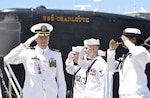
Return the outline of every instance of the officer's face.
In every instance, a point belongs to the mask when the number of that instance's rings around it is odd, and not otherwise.
[[[38,38],[36,40],[37,43],[40,48],[45,49],[49,43],[49,36],[38,36]]]

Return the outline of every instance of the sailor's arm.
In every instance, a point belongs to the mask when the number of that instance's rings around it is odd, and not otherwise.
[[[66,68],[67,73],[74,75],[75,71],[77,70],[77,66],[74,66],[74,62],[72,56],[71,57],[72,53],[71,51],[68,55],[68,56],[65,62]]]
[[[114,72],[119,71],[116,69],[118,65],[118,62],[115,60],[116,50],[118,47],[117,41],[116,43],[113,39],[111,41],[110,39],[109,45],[109,49],[107,51],[107,62],[108,68],[109,70]]]
[[[146,50],[147,49],[141,46],[137,46],[129,40],[129,38],[123,35],[122,34],[121,38],[125,45],[129,50],[129,51],[132,55],[132,56],[136,57],[137,61],[140,63],[142,64],[140,65],[145,65],[150,62],[150,53]]]

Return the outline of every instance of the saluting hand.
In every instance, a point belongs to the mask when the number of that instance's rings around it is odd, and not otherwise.
[[[112,50],[116,50],[118,48],[119,44],[113,39],[111,39],[109,43],[109,47],[110,51]]]
[[[121,39],[123,42],[127,40],[129,40],[129,38],[124,35],[123,36],[122,34]]]
[[[39,34],[35,34],[35,35],[31,37],[25,42],[24,41],[24,45],[28,47],[37,37],[38,39]]]

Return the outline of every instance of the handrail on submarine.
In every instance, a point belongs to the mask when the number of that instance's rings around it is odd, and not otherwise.
[[[8,88],[9,89],[5,88],[6,89],[8,93],[10,98],[12,98],[12,94],[11,96],[12,92],[12,87],[17,97],[18,98],[23,98],[23,94],[21,86],[18,81],[10,65],[11,64],[8,64],[4,62],[4,70],[6,73],[6,75],[8,79]]]

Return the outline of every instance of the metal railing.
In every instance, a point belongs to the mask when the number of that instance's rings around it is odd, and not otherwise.
[[[6,87],[5,82],[6,81],[2,81],[3,84],[5,89],[8,94],[9,98],[12,98],[12,87],[14,91],[17,98],[23,98],[23,94],[22,89],[13,71],[10,65],[11,64],[6,64],[4,61],[4,70],[6,73],[6,75],[8,79],[8,87]],[[0,77],[3,78],[3,76]]]

